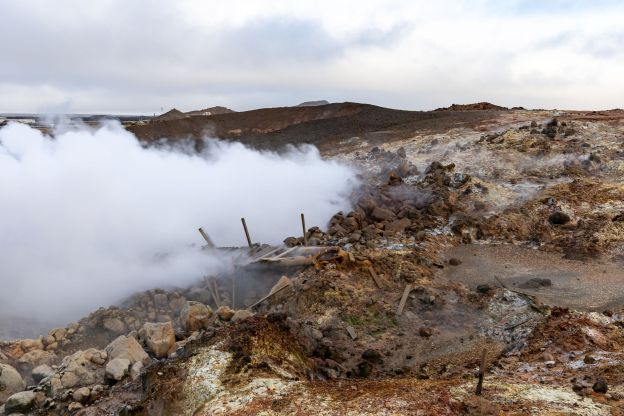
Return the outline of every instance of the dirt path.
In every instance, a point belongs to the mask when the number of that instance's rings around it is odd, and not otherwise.
[[[464,245],[449,250],[446,254],[447,260],[453,258],[460,260],[461,264],[457,266],[448,265],[438,272],[438,277],[461,282],[471,287],[481,284],[500,285],[496,278],[500,279],[506,286],[537,297],[546,304],[562,306],[585,311],[600,311],[624,307],[624,271],[622,264],[607,262],[584,262],[562,259],[561,255],[510,245],[487,246],[483,245]],[[550,279],[552,286],[531,287],[530,279]]]

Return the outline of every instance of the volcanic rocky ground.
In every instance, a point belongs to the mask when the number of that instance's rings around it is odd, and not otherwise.
[[[0,343],[0,399],[5,414],[152,415],[463,415],[522,415],[526,414],[619,415],[624,407],[624,281],[622,244],[624,240],[624,111],[589,112],[506,109],[485,103],[423,112],[396,111],[363,104],[347,103],[166,119],[129,128],[148,145],[158,145],[162,136],[172,141],[192,139],[199,148],[204,135],[239,141],[256,148],[278,150],[287,144],[314,143],[325,156],[357,167],[363,184],[353,196],[354,211],[338,213],[307,233],[307,245],[337,247],[308,259],[310,264],[242,264],[231,275],[200,279],[194,287],[140,292],[115,307],[101,308],[68,327],[53,329],[37,338]],[[303,236],[284,236],[287,247],[303,245]],[[480,366],[485,374],[481,396],[475,394]],[[271,291],[276,293],[255,307],[248,307]]]

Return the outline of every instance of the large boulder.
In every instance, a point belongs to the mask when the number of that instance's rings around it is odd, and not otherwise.
[[[102,322],[102,326],[107,330],[115,334],[122,334],[126,332],[126,324],[121,320],[117,318],[105,318]]]
[[[166,357],[176,349],[175,331],[171,322],[167,322],[165,323],[145,323],[141,329],[140,333],[146,344],[149,350],[153,353],[156,358],[161,358]]]
[[[24,353],[26,353],[35,350],[43,350],[44,348],[43,337],[40,337],[36,339],[25,339],[21,340],[18,342],[20,347]]]
[[[393,221],[396,217],[396,216],[393,211],[392,211],[388,209],[379,207],[375,207],[372,212],[371,215],[375,220],[380,221]]]
[[[44,364],[51,365],[57,357],[56,355],[48,351],[38,350],[34,350],[29,352],[22,355],[18,361],[20,365],[31,367],[35,367]]]
[[[17,370],[11,366],[7,364],[0,364],[0,403],[4,402],[12,395],[25,389],[26,384]]]
[[[35,393],[32,391],[21,391],[23,392],[16,393],[10,396],[7,400],[4,406],[5,408],[5,414],[9,415],[15,413],[20,413],[27,412],[33,407],[35,399]]]
[[[78,351],[71,355],[64,358],[61,365],[64,370],[54,375],[50,381],[53,391],[63,388],[73,388],[79,386],[90,385],[102,381],[102,365],[105,361],[107,357],[107,352],[98,350],[92,348],[85,351]]]
[[[407,227],[411,226],[411,221],[407,218],[403,218],[399,220],[395,220],[386,225],[385,229],[386,231],[395,232],[404,232],[404,231]]]
[[[111,342],[105,349],[109,359],[112,360],[119,358],[128,359],[131,364],[139,361],[146,365],[149,361],[149,357],[135,338],[131,336],[126,336],[122,335]]]
[[[187,301],[180,314],[180,324],[186,331],[191,332],[210,327],[211,319],[213,314],[212,309],[208,306],[199,302]]]

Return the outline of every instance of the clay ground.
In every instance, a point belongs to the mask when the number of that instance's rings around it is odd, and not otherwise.
[[[221,285],[222,294],[210,293],[209,281],[175,291],[157,290],[139,294],[115,308],[102,309],[68,327],[57,346],[57,331],[41,339],[10,342],[0,345],[0,362],[16,366],[29,382],[35,361],[46,355],[61,381],[67,362],[63,357],[91,348],[102,349],[119,335],[133,337],[151,355],[148,365],[135,377],[97,379],[103,389],[77,404],[72,391],[81,385],[99,391],[89,382],[52,389],[48,379],[34,386],[38,414],[233,415],[528,415],[620,415],[624,406],[624,336],[622,251],[624,236],[624,111],[589,112],[506,109],[482,103],[427,112],[399,111],[361,104],[345,103],[313,107],[269,109],[160,121],[129,128],[150,146],[163,136],[170,142],[191,139],[201,151],[203,136],[234,140],[259,148],[281,151],[286,144],[318,146],[323,156],[349,164],[359,171],[363,186],[353,196],[353,211],[334,214],[323,227],[308,230],[307,242],[332,249],[333,256],[319,256],[307,267],[266,270],[265,294],[282,275],[288,276],[288,287],[237,319],[222,310],[191,331],[181,307],[195,300],[217,309],[216,297],[227,299],[229,286]],[[140,328],[154,320],[175,326],[175,352],[157,359]],[[236,272],[239,283],[258,276],[258,271],[244,266]],[[485,380],[481,397],[475,394],[483,353]],[[303,244],[303,237],[292,236],[284,241],[289,247]],[[94,364],[95,379],[104,369]]]

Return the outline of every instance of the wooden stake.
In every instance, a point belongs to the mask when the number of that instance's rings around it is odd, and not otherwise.
[[[199,232],[205,240],[207,244],[208,247],[213,248],[215,247],[214,243],[212,242],[210,238],[201,227],[198,230]]]
[[[307,230],[306,228],[304,215],[305,214],[301,213],[301,218],[303,233],[304,246],[307,246]]]
[[[354,340],[358,339],[357,338],[357,334],[355,330],[352,326],[347,326],[346,329],[350,337]]]
[[[232,275],[232,309],[236,309],[236,276],[234,275]]]
[[[407,284],[405,288],[401,299],[397,310],[397,315],[401,315],[403,311],[405,304],[407,300],[408,296],[412,289],[412,285],[411,284]]]
[[[482,388],[486,369],[485,370],[486,364],[486,355],[487,351],[484,347],[482,354],[479,368],[478,379],[478,383],[476,389],[476,395],[480,396],[482,392]]]
[[[369,272],[371,275],[375,283],[378,288],[382,288],[382,286],[378,276],[376,272],[372,266],[368,268]]]
[[[218,309],[221,305],[220,296],[219,297],[218,286],[216,280],[217,279],[212,278],[209,282],[208,288],[210,291],[216,306],[217,306]]]
[[[248,244],[248,245],[251,249],[252,246],[252,242],[250,236],[245,219],[246,218],[241,218],[242,223],[244,228],[244,230]]]
[[[247,308],[251,310],[252,309],[266,300],[280,292],[287,288],[292,286],[289,284],[285,284],[285,285],[279,288],[273,292],[265,296]]]

